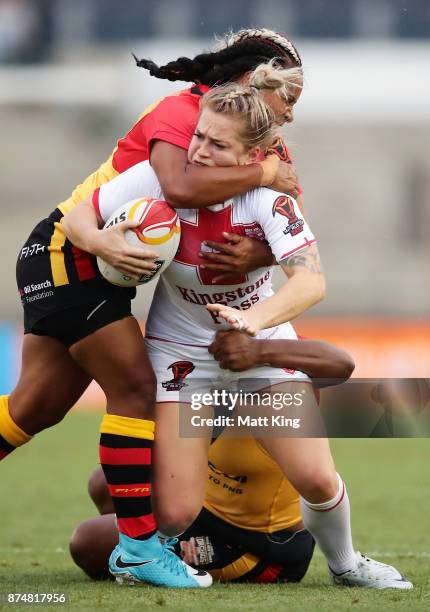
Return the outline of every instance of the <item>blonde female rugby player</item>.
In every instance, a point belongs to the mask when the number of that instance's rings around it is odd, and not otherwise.
[[[154,499],[156,503],[158,524],[163,531],[172,535],[188,528],[202,506],[206,479],[207,441],[203,438],[179,437],[178,430],[180,404],[190,402],[190,393],[202,393],[209,390],[208,381],[223,388],[237,385],[240,375],[223,371],[206,349],[224,319],[234,328],[242,329],[259,338],[284,339],[297,337],[289,321],[324,297],[324,284],[314,237],[293,199],[267,189],[258,189],[209,208],[196,210],[178,210],[182,224],[181,244],[174,262],[162,277],[156,291],[147,325],[147,347],[157,378],[157,444],[154,461],[155,473]],[[361,556],[352,546],[349,505],[344,483],[336,473],[327,440],[323,438],[273,438],[261,436],[260,442],[278,464],[302,497],[303,522],[325,553],[334,582],[381,588],[412,588],[395,569]],[[275,136],[276,120],[273,111],[265,105],[256,88],[233,84],[214,89],[202,98],[200,118],[187,155],[191,164],[209,166],[245,165],[254,162]],[[233,231],[267,240],[277,260],[289,279],[274,295],[271,289],[271,269],[260,269],[251,274],[239,276],[228,284],[215,286],[199,254],[208,239],[221,240],[223,232]],[[148,163],[144,162],[135,166],[100,189],[93,199],[102,222],[122,203],[145,194],[151,197],[163,197],[156,175]],[[74,210],[65,221],[65,231],[78,248],[91,242],[93,252],[109,260],[110,251],[103,234],[90,225],[85,229],[81,218],[88,207]],[[311,384],[304,373],[283,371],[262,365],[247,370],[246,375],[253,383],[247,390],[257,391],[267,389],[268,381],[288,382],[288,391],[300,390]],[[269,65],[257,73],[262,80],[276,78],[275,72],[289,72],[288,89],[301,89],[302,79],[300,70],[277,71]],[[110,571],[120,578],[133,573],[117,564],[122,548],[121,542],[110,557]]]

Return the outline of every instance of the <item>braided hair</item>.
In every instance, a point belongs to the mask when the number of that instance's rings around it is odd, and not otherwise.
[[[216,113],[236,118],[237,136],[247,151],[253,147],[260,146],[263,150],[273,142],[278,128],[275,115],[272,109],[266,104],[255,86],[243,86],[237,83],[230,83],[213,88],[202,97],[200,107],[202,111],[207,108]]]
[[[298,51],[289,39],[282,35],[270,30],[262,28],[258,29],[241,30],[236,33],[228,33],[219,44],[216,50],[212,52],[199,54],[192,59],[185,57],[181,57],[162,66],[148,59],[139,59],[133,54],[137,66],[147,69],[152,77],[174,81],[194,82],[211,86],[223,84],[237,79],[258,66],[274,59],[281,68],[301,67],[302,63]]]

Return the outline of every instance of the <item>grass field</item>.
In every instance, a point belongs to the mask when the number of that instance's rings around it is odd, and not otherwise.
[[[382,592],[334,587],[330,585],[322,556],[317,552],[308,573],[301,585],[250,586],[246,585],[215,585],[209,590],[180,592],[148,587],[121,588],[113,584],[90,582],[74,564],[68,554],[68,539],[75,524],[96,513],[86,494],[86,480],[90,471],[97,463],[98,426],[100,415],[88,413],[71,414],[59,427],[42,434],[31,443],[0,464],[1,493],[0,592],[69,592],[71,601],[65,607],[81,610],[149,610],[172,609],[188,611],[199,610],[289,610],[293,611],[398,610],[430,610],[430,439],[396,440],[336,440],[332,445],[339,470],[347,482],[353,509],[353,531],[357,548],[384,562],[394,564],[414,582],[416,588],[410,592]],[[29,606],[4,605],[4,609],[23,609]]]

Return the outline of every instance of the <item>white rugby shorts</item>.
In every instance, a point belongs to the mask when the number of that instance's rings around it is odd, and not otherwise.
[[[245,391],[251,393],[266,389],[274,385],[290,381],[303,381],[310,382],[310,378],[302,372],[267,366],[256,367],[242,372],[233,372],[220,368],[218,363],[208,351],[207,347],[186,345],[158,339],[146,338],[146,344],[149,356],[157,378],[157,403],[172,402],[191,403],[191,396],[196,393],[210,393],[213,389],[226,390],[232,392]]]

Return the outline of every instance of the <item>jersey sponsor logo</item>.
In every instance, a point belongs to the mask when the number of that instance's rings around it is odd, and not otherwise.
[[[177,391],[181,390],[185,386],[188,384],[184,382],[186,377],[196,368],[193,363],[189,361],[178,361],[171,364],[168,368],[172,370],[173,378],[170,380],[162,382],[162,387],[169,391]]]
[[[214,549],[211,541],[208,536],[196,536],[191,538],[188,540],[181,540],[179,545],[180,547],[180,553],[182,558],[185,563],[194,565],[195,566],[204,566],[212,563],[215,557]]]
[[[271,278],[271,274],[269,270],[265,275],[260,278],[253,284],[242,287],[238,287],[229,291],[217,291],[213,293],[198,293],[193,289],[186,287],[176,286],[183,300],[197,306],[206,306],[206,304],[223,304],[239,310],[246,310],[261,300],[258,294],[258,289]],[[223,321],[216,312],[207,311],[212,318],[214,323],[220,325]],[[231,304],[239,299],[243,300],[237,304]]]
[[[273,217],[275,217],[276,213],[280,214],[288,219],[289,223],[283,231],[284,235],[289,234],[293,237],[303,231],[304,223],[303,219],[298,218],[295,211],[294,202],[291,197],[284,195],[286,196],[281,196],[276,199],[273,205],[272,212]]]
[[[208,481],[216,486],[218,486],[230,493],[241,495],[243,494],[243,489],[238,486],[233,485],[227,482],[224,482],[222,478],[218,477],[213,474],[209,473],[208,476]]]
[[[233,480],[239,483],[246,483],[247,481],[247,476],[245,475],[236,475],[225,473],[220,470],[210,461],[208,461],[208,466],[212,472],[219,475],[231,480]]]
[[[258,224],[254,224],[253,226],[244,227],[244,235],[247,237],[257,239],[264,241],[265,239],[265,235],[263,230]]]
[[[208,481],[212,484],[223,489],[227,492],[237,495],[242,495],[244,491],[240,485],[243,485],[247,483],[247,475],[237,475],[225,473],[217,468],[212,462],[208,461],[208,466],[209,470],[208,475]]]
[[[21,301],[23,305],[28,304],[35,301],[45,299],[53,296],[54,295],[54,291],[52,290],[40,292],[33,295],[24,295],[22,294],[22,290],[18,290],[20,291],[21,299]]]
[[[46,289],[51,287],[52,286],[52,282],[48,279],[40,283],[35,284],[31,284],[24,286],[24,287],[21,291],[26,295],[42,289]]]
[[[269,270],[268,272],[254,283],[243,287],[238,287],[226,292],[197,293],[193,288],[187,288],[176,285],[183,300],[196,305],[205,306],[207,304],[214,303],[228,305],[240,310],[246,310],[250,308],[260,300],[258,293],[258,289],[271,278],[271,274]],[[220,324],[224,321],[215,313],[208,311],[215,324]],[[237,304],[231,304],[239,299],[244,300]]]
[[[54,292],[51,288],[53,283],[48,279],[40,283],[30,284],[18,289],[21,299],[22,304],[24,305],[32,302],[54,296]],[[49,289],[46,292],[45,289]]]
[[[21,250],[19,258],[20,260],[24,258],[24,259],[30,257],[34,255],[37,255],[45,252],[47,246],[39,243],[32,243],[34,244],[24,246]]]
[[[194,304],[204,306],[210,303],[220,303],[226,305],[239,299],[247,298],[263,285],[266,282],[270,279],[271,275],[270,270],[268,272],[254,283],[243,287],[238,287],[226,292],[197,293],[194,289],[182,287],[176,284],[176,286],[180,293],[182,298],[186,301]],[[251,306],[241,306],[241,309],[246,309],[250,307]]]

